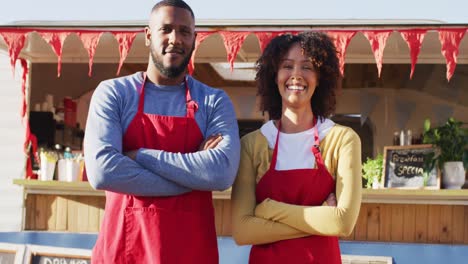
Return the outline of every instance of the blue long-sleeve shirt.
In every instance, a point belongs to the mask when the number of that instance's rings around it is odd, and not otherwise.
[[[187,79],[192,99],[198,103],[198,110],[195,115],[196,121],[204,137],[220,133],[223,138],[216,148],[208,150],[185,154],[149,149],[139,149],[135,161],[122,154],[122,139],[125,132],[136,113],[138,108],[139,90],[143,81],[142,72],[131,75],[101,82],[93,94],[88,115],[84,144],[84,149],[86,168],[89,181],[93,188],[128,194],[147,196],[165,196],[181,194],[193,190],[223,190],[232,185],[239,165],[240,146],[237,123],[234,110],[231,101],[224,91],[212,88],[188,76]],[[144,112],[154,114],[176,116],[186,116],[185,95],[185,85],[171,86],[158,86],[146,81]]]

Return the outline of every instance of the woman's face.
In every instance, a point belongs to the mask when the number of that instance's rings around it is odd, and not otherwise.
[[[313,94],[318,83],[318,75],[311,61],[304,55],[299,43],[295,43],[291,47],[285,56],[280,62],[276,81],[282,100],[283,107],[299,108],[306,107],[310,107],[310,102]]]

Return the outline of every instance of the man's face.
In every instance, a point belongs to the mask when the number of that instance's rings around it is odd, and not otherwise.
[[[146,45],[150,47],[150,52],[151,60],[154,64],[157,70],[163,75],[169,78],[174,78],[184,73],[191,57],[194,47],[196,35],[194,21],[189,11],[186,9],[168,6],[158,8],[151,16],[149,26],[145,30]]]

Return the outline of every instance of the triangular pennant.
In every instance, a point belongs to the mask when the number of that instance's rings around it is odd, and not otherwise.
[[[458,51],[459,53],[459,47],[461,40],[465,34],[466,29],[439,29],[439,38],[441,45],[441,51],[443,55],[446,59],[447,67],[446,77],[449,82],[454,73],[457,61]]]
[[[381,74],[381,70],[383,61],[383,54],[387,39],[392,32],[391,30],[385,30],[383,31],[363,31],[364,36],[369,40],[376,62],[378,71],[378,77],[380,78]]]
[[[432,107],[433,113],[435,117],[435,121],[434,126],[439,126],[445,124],[447,121],[452,115],[454,110],[452,106],[448,105],[440,104],[442,105],[433,105]]]
[[[79,32],[77,33],[82,42],[85,49],[87,50],[89,58],[89,69],[88,76],[91,77],[92,73],[92,69],[93,61],[97,46],[101,37],[103,33],[104,32]]]
[[[23,71],[22,76],[22,83],[21,81],[22,89],[22,104],[21,115],[23,124],[25,127],[25,136],[23,145],[23,149],[27,157],[26,164],[26,178],[35,178],[35,174],[33,173],[32,166],[31,157],[38,161],[37,152],[37,139],[35,135],[31,133],[28,117],[26,114],[27,107],[26,92],[27,77],[29,73],[28,62],[24,59],[20,59],[21,65]],[[33,157],[30,156],[32,152]]]
[[[12,69],[13,73],[13,77],[15,74],[15,69],[16,61],[18,58],[21,51],[24,46],[26,39],[27,32],[23,31],[13,32],[15,31],[8,31],[4,32],[0,32],[0,34],[3,38],[8,47],[8,50],[10,58],[10,62]]]
[[[373,111],[377,103],[380,99],[379,95],[372,94],[365,91],[361,91],[360,100],[360,116],[361,126],[364,124],[368,117]]]
[[[401,35],[408,45],[410,51],[411,61],[411,66],[410,79],[412,79],[414,71],[418,56],[419,55],[423,40],[427,30],[417,29],[413,29],[415,30],[400,30]]]
[[[113,32],[114,38],[118,41],[119,45],[119,49],[120,57],[118,69],[116,75],[119,75],[120,73],[121,68],[127,56],[130,49],[135,38],[137,33],[135,32]]]
[[[356,33],[356,31],[328,31],[327,33],[332,39],[338,53],[339,63],[341,75],[344,76],[344,72],[345,58],[347,48],[351,40],[354,36]]]
[[[198,48],[201,43],[210,35],[214,33],[215,32],[198,32],[197,35],[195,43],[195,45],[188,67],[189,74],[192,75],[195,69],[194,60],[195,62],[195,55]]]
[[[71,32],[59,31],[52,31],[54,32],[49,31],[45,31],[43,32],[39,32],[39,33],[46,42],[49,43],[54,51],[58,58],[58,64],[57,69],[58,73],[58,77],[60,77],[61,71],[62,51],[64,42],[67,37]]]
[[[260,50],[263,53],[264,50],[271,40],[276,37],[282,34],[284,34],[284,32],[255,32],[255,36],[256,35],[259,42]]]
[[[415,108],[415,103],[407,100],[402,97],[399,97],[395,102],[395,107],[397,123],[397,129],[400,130],[404,130],[407,122],[409,119],[412,113]]]
[[[20,59],[21,64],[23,72],[22,75],[22,84],[21,82],[22,90],[22,106],[20,110],[20,115],[22,118],[25,117],[27,110],[27,101],[26,90],[27,78],[29,71],[27,61],[24,59]]]
[[[238,32],[224,31],[220,31],[221,36],[222,36],[227,53],[227,59],[230,64],[231,72],[233,69],[234,61],[235,61],[237,54],[245,39],[250,33],[251,32]]]

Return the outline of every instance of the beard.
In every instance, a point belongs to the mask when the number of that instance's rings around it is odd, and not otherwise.
[[[177,66],[178,65],[167,67],[165,67],[162,60],[157,54],[155,50],[151,44],[150,46],[150,55],[152,59],[154,66],[159,70],[161,74],[169,78],[174,78],[179,76],[183,73],[185,72],[189,62],[194,49],[194,45],[188,54],[184,57],[181,63]]]

